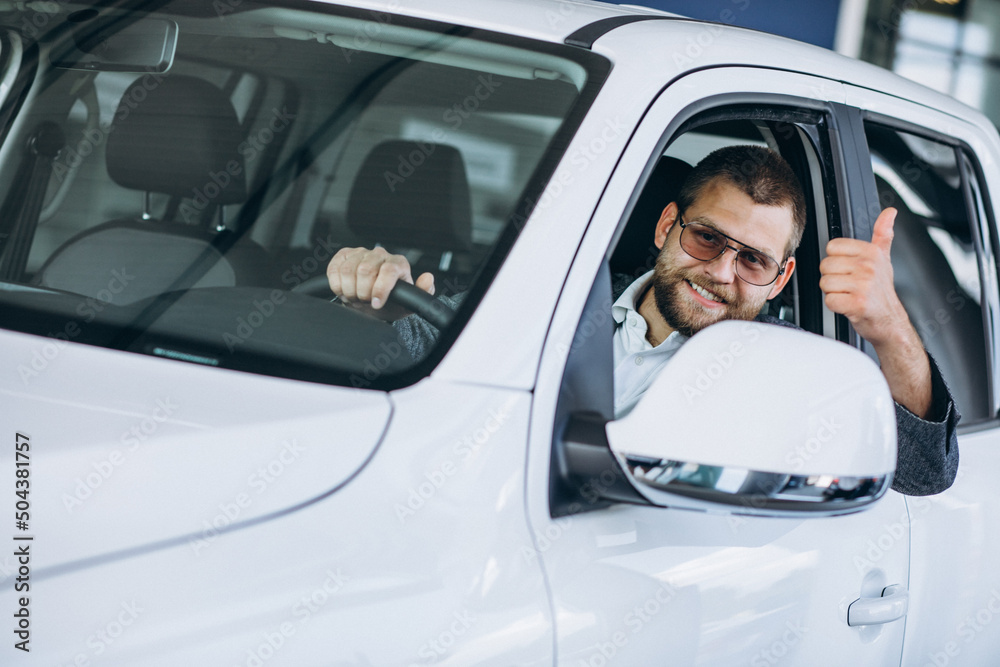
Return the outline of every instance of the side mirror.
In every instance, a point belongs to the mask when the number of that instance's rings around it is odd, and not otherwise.
[[[579,486],[601,474],[607,480],[617,476],[615,484],[591,485],[588,490],[593,497],[596,489],[604,500],[639,502],[660,506],[762,516],[838,515],[857,511],[879,499],[890,486],[897,458],[894,404],[881,371],[866,355],[844,344],[793,329],[760,323],[727,321],[710,326],[686,343],[674,356],[628,416],[603,424],[583,416],[572,416],[559,445],[563,477]]]

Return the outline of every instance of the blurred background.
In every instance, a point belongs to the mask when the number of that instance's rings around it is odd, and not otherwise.
[[[1000,0],[628,0],[627,4],[648,6],[692,17],[754,28],[811,43],[879,65],[954,97],[981,110],[1000,126],[1000,44],[993,46],[1000,41]]]

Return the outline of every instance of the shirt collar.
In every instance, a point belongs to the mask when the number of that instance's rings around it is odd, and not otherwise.
[[[637,311],[636,306],[636,300],[642,294],[653,275],[654,271],[650,270],[631,283],[615,302],[612,307],[612,316],[616,323],[620,324],[625,321],[627,316],[630,311]]]

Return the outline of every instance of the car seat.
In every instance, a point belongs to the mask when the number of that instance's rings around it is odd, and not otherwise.
[[[881,201],[891,201],[897,210],[891,251],[895,289],[913,324],[920,334],[926,348],[934,358],[964,417],[970,420],[985,417],[987,410],[987,366],[983,324],[980,306],[959,284],[949,262],[928,232],[931,222],[910,210],[892,188],[883,179],[875,177]]]
[[[79,233],[61,245],[42,265],[33,280],[38,285],[90,296],[106,293],[114,271],[127,275],[127,284],[114,297],[115,305],[125,305],[170,290],[192,286],[209,287],[266,283],[267,256],[259,245],[243,239],[221,254],[220,232],[204,224],[190,225],[168,219],[154,220],[148,210],[148,193],[168,194],[177,202],[188,197],[201,222],[226,205],[241,203],[247,199],[244,160],[238,148],[245,135],[230,100],[220,89],[205,80],[174,74],[161,80],[150,90],[140,78],[124,92],[106,141],[107,174],[117,185],[146,193],[147,204],[140,216],[109,221]]]
[[[448,145],[402,140],[388,140],[375,145],[363,162],[350,191],[346,213],[347,225],[365,244],[379,244],[392,252],[406,254],[411,261],[414,277],[425,270],[434,272],[440,284],[445,284],[447,277],[468,267],[467,254],[472,248],[470,192],[463,158],[457,148]],[[410,162],[413,169],[400,173],[401,160]],[[420,155],[420,161],[409,158]]]
[[[683,160],[668,156],[663,156],[658,161],[634,207],[617,245],[610,259],[610,268],[613,274],[631,274],[635,279],[654,267],[659,250],[653,243],[655,226],[666,206],[677,198],[681,186],[693,168]]]

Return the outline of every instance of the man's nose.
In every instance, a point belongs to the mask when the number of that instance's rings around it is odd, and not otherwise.
[[[728,284],[733,283],[736,279],[736,264],[738,251],[731,246],[727,246],[719,256],[708,262],[706,267],[709,274],[714,280],[720,284]],[[728,251],[733,251],[731,256]]]

